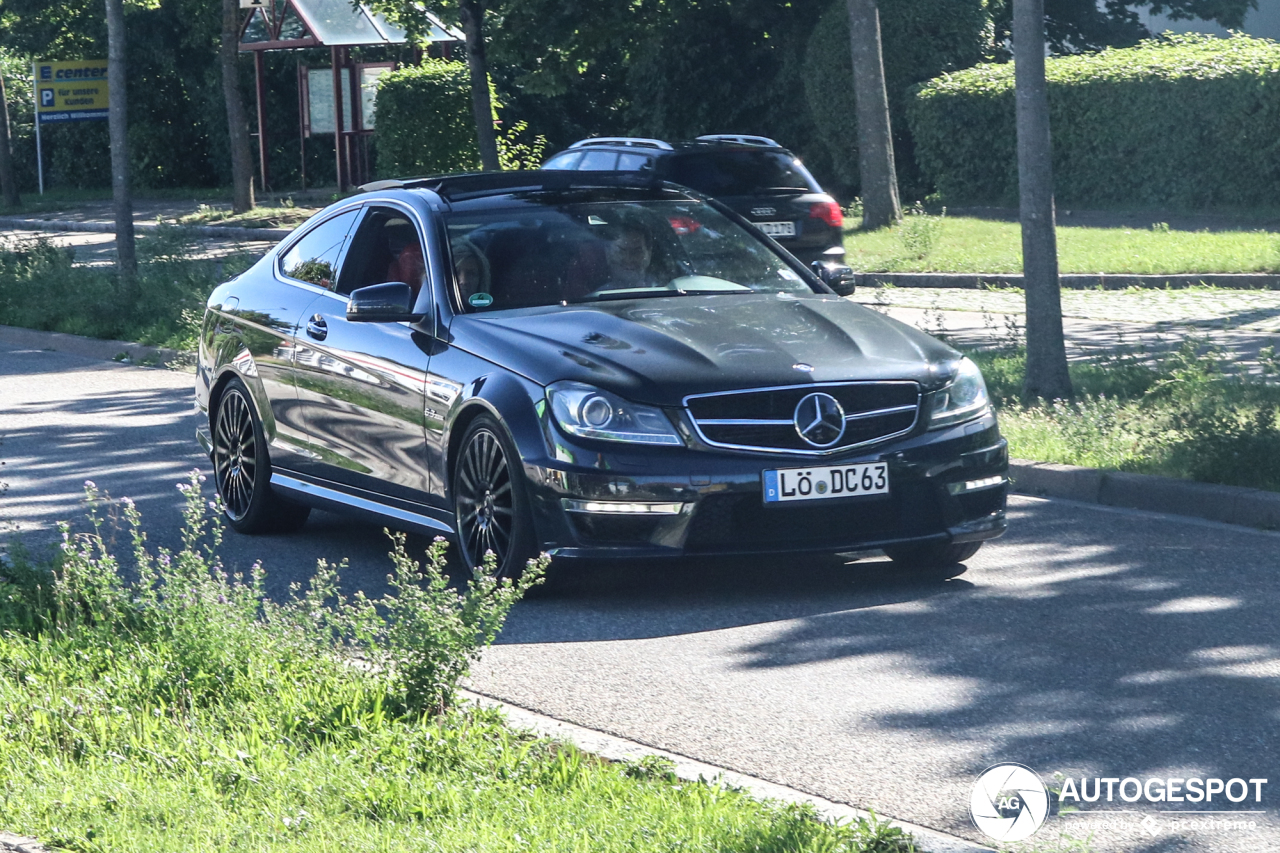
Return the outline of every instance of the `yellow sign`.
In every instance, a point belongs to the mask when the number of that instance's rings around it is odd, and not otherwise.
[[[34,62],[34,72],[37,115],[40,123],[106,119],[108,115],[109,97],[106,60],[79,60],[58,62]]]

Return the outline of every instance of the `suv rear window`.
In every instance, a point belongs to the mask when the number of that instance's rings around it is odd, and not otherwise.
[[[735,150],[680,153],[665,160],[666,179],[712,196],[749,195],[772,190],[811,192],[821,192],[819,185],[794,156],[780,151],[756,150]]]

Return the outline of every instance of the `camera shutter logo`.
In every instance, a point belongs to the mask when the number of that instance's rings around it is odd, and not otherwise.
[[[1036,773],[1024,765],[1013,763],[1002,763],[990,767],[978,777],[972,789],[970,805],[971,816],[978,829],[998,842],[1017,841],[1030,837],[1043,825],[1049,810],[1049,794],[1044,784]]]

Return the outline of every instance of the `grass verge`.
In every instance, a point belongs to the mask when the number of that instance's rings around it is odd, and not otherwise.
[[[188,483],[182,552],[149,554],[136,509],[89,491],[95,529],[77,536],[64,528],[64,545],[51,571],[13,554],[0,569],[0,761],[11,770],[0,782],[0,819],[7,828],[74,851],[336,850],[761,851],[910,852],[909,838],[877,821],[835,826],[818,820],[812,808],[763,802],[713,782],[681,783],[659,759],[612,765],[563,744],[511,730],[493,712],[451,708],[453,686],[501,627],[508,610],[542,571],[537,563],[518,585],[488,581],[482,571],[460,592],[442,576],[444,545],[438,541],[421,564],[405,555],[403,537],[393,542],[392,594],[377,602],[337,595],[337,569],[321,562],[310,584],[281,605],[266,598],[257,566],[248,579],[226,575],[215,555],[222,528],[208,519],[198,477]],[[108,548],[110,514],[123,515],[135,554],[119,561]]]
[[[1057,230],[1060,272],[1091,274],[1270,273],[1280,271],[1280,234],[1263,231],[1182,231],[1159,225],[1149,229],[1060,226]],[[937,272],[1022,273],[1020,225],[976,218],[928,215],[918,210],[908,212],[899,226],[868,232],[850,230],[845,236],[846,262],[859,272]]]
[[[218,260],[191,260],[191,239],[178,227],[165,227],[138,238],[139,268],[137,286],[132,296],[127,296],[113,268],[76,265],[68,252],[42,237],[20,247],[0,245],[0,324],[193,351],[207,298],[219,281],[247,269],[255,259],[247,253]]]
[[[1068,401],[1020,400],[1026,353],[1019,348],[969,353],[982,368],[993,399],[998,400],[1000,425],[1013,457],[1280,491],[1280,361],[1273,348],[1265,348],[1260,356],[1261,372],[1250,373],[1203,341],[1190,340],[1177,350],[1156,356],[1137,350],[1102,355],[1070,366],[1076,399]]]

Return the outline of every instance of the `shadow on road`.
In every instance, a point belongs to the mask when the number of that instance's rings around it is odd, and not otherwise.
[[[906,656],[914,668],[967,683],[969,701],[942,711],[898,712],[879,719],[881,726],[968,738],[986,738],[997,723],[1005,732],[999,754],[1045,771],[1107,776],[1163,775],[1167,767],[1194,768],[1205,777],[1273,778],[1280,739],[1280,649],[1276,644],[1280,600],[1275,582],[1279,549],[1233,551],[1234,540],[1268,536],[1251,531],[1223,532],[1220,543],[1206,545],[1207,531],[1170,520],[1152,523],[1152,535],[1141,547],[1116,532],[1123,517],[1112,516],[1099,525],[1056,511],[1050,502],[1035,502],[1016,511],[1001,554],[1012,573],[1007,582],[991,575],[961,595],[921,596],[913,607],[848,607],[845,599],[827,612],[804,617],[768,641],[747,647],[744,668],[775,668],[856,656]],[[1047,557],[1032,543],[1063,543],[1063,548]],[[870,588],[861,595],[867,603],[883,593]],[[1225,802],[1215,808],[1245,808]]]

